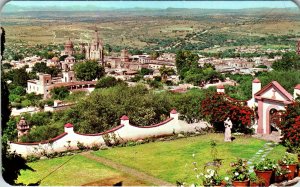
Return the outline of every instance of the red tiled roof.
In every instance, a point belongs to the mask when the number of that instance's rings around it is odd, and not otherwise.
[[[299,89],[300,91],[300,84],[299,84],[295,86],[295,89]]]
[[[224,89],[224,86],[223,85],[219,85],[218,84],[217,89]]]
[[[124,120],[129,120],[129,118],[125,115],[124,115],[119,119]]]
[[[173,114],[177,114],[177,111],[174,109],[169,113]]]
[[[257,78],[256,77],[253,81],[253,83],[260,83],[260,80]]]
[[[68,123],[64,125],[65,128],[69,128],[73,127],[73,124],[69,123]]]
[[[56,87],[69,86],[84,85],[88,85],[88,84],[92,85],[96,85],[97,81],[76,81],[74,82],[62,82],[56,83],[52,85],[50,85],[48,89],[52,89]]]

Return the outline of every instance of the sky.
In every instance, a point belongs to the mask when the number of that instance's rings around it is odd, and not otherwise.
[[[37,10],[40,8],[44,10],[50,9],[51,10],[56,7],[60,10],[67,10],[71,7],[73,9],[83,10],[108,9],[117,9],[140,8],[164,9],[169,8],[191,8],[214,9],[233,9],[256,8],[295,8],[297,7],[293,2],[289,1],[245,1],[241,2],[233,1],[174,1],[125,1],[72,1],[74,2],[68,1],[11,1],[5,5],[3,11],[5,12],[16,11]]]

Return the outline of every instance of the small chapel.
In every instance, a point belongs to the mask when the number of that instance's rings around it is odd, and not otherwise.
[[[256,77],[252,82],[252,98],[247,101],[247,105],[254,110],[257,115],[255,122],[253,126],[257,134],[270,134],[274,131],[280,132],[280,130],[277,126],[275,121],[276,121],[282,112],[286,110],[285,107],[290,104],[294,102],[297,97],[300,97],[300,83],[294,87],[294,91],[293,95],[287,92],[277,81],[273,81],[268,84],[262,88],[261,81]],[[222,85],[217,87],[217,92],[221,93],[225,93],[225,89]]]

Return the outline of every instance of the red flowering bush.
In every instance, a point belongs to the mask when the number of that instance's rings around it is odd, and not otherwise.
[[[286,107],[286,111],[283,115],[282,117],[282,121],[279,126],[280,130],[281,128],[282,138],[283,142],[291,149],[298,147],[300,147],[300,103],[298,102],[294,102],[296,103],[291,104]]]
[[[230,118],[233,124],[233,131],[247,132],[251,124],[252,119],[254,114],[252,109],[247,106],[244,101],[232,100],[234,99],[229,98],[224,94],[215,93],[217,94],[209,95],[201,102],[201,111],[202,113],[217,130],[221,130],[225,127],[223,123],[226,119],[228,117]]]

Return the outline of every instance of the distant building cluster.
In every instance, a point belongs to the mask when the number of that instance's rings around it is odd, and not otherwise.
[[[54,51],[60,53],[60,57],[54,57],[51,59],[43,59],[38,56],[26,57],[20,61],[12,61],[10,62],[4,61],[4,63],[10,63],[15,68],[21,68],[27,66],[26,71],[30,72],[36,63],[44,62],[47,66],[61,68],[61,73],[56,77],[52,77],[48,74],[38,74],[38,79],[32,80],[28,80],[27,85],[27,92],[30,93],[43,94],[45,99],[50,96],[49,94],[52,88],[64,86],[71,90],[75,89],[90,90],[95,86],[96,81],[77,81],[75,76],[74,67],[77,62],[74,56],[77,54],[81,54],[86,60],[94,60],[105,67],[106,73],[110,76],[127,81],[137,75],[142,68],[146,68],[152,70],[152,74],[143,76],[144,79],[153,79],[157,76],[161,76],[160,71],[161,68],[167,68],[172,69],[177,72],[175,64],[176,54],[172,53],[161,53],[158,57],[154,57],[148,54],[131,55],[127,49],[121,50],[120,54],[104,55],[104,45],[102,39],[99,38],[99,33],[97,29],[95,29],[93,38],[88,44],[84,43],[79,43],[79,51],[75,51],[74,44],[70,38],[65,42],[63,51]],[[201,66],[205,64],[210,64],[214,65],[217,71],[223,73],[253,74],[259,71],[270,71],[273,63],[283,57],[277,56],[270,58],[266,57],[268,56],[247,58],[222,58],[206,57],[199,55],[198,65]],[[258,46],[254,46],[250,47],[239,47],[235,48],[235,52],[242,53],[250,53],[261,52]],[[176,75],[167,76],[166,80],[178,83],[180,78]],[[297,41],[296,51],[300,56],[300,41]],[[268,49],[262,52],[268,53],[278,52],[278,50]],[[280,52],[285,52],[289,50],[284,50]]]
[[[199,65],[203,66],[206,62],[208,64],[212,64],[215,66],[216,70],[222,73],[229,73],[250,74],[260,71],[269,71],[272,64],[276,61],[281,59],[283,57],[279,56],[275,56],[274,58],[261,57],[245,58],[225,58],[221,59],[213,57],[200,57],[199,62],[198,60]],[[267,68],[260,68],[261,65],[265,66]]]

